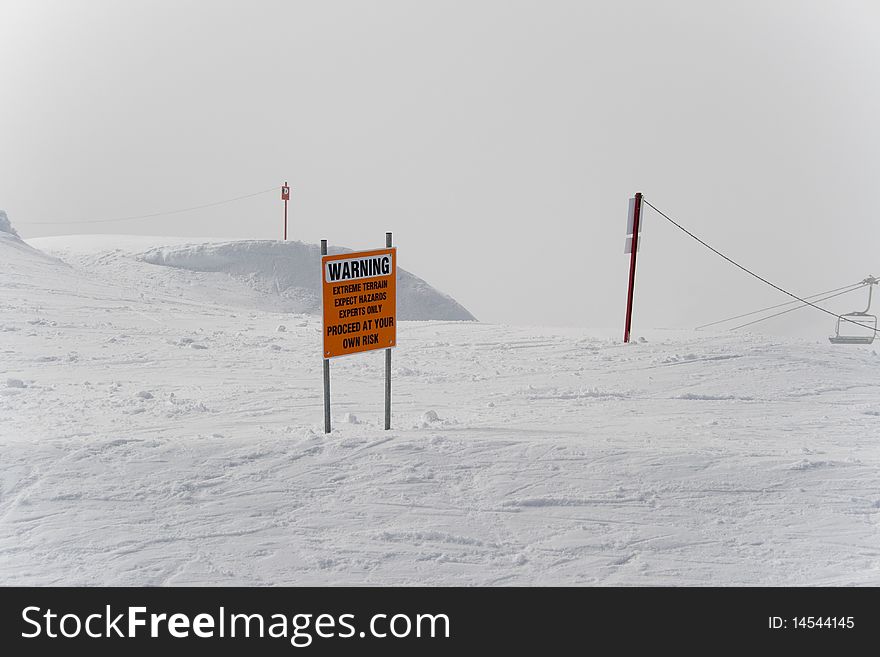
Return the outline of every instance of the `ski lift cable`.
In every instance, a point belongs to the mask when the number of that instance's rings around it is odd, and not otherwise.
[[[761,313],[779,308],[796,303],[796,301],[789,301],[735,316],[715,321],[695,327],[695,330],[699,330],[738,319]],[[861,281],[850,285],[823,292],[810,295],[803,298],[808,299],[813,299],[817,297],[838,292],[845,290],[850,291],[857,289],[863,286],[865,282]]]
[[[278,189],[277,184],[271,188],[248,194],[232,198],[200,205],[173,210],[140,215],[118,217],[94,220],[41,221],[32,222],[32,221],[15,222],[20,225],[48,225],[71,224],[91,224],[117,222],[156,217],[183,213],[206,208],[213,207],[246,199],[261,195]]]
[[[677,222],[668,215],[655,206],[642,195],[642,201],[670,223],[674,226],[711,251],[733,265],[769,286],[786,295],[802,303],[831,316],[847,322],[864,328],[863,325],[831,311],[794,294],[754,272],[734,260],[713,247]],[[880,333],[880,329],[872,329],[875,334]]]
[[[795,307],[764,317],[733,327],[729,330],[733,331],[777,317],[806,307],[808,305],[802,304]],[[866,287],[866,284],[860,284],[859,286],[821,298],[816,300],[816,302],[820,302],[852,292]]]

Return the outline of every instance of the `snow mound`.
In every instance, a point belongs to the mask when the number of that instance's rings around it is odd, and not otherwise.
[[[5,210],[0,210],[0,264],[4,265],[0,270],[8,274],[14,272],[20,274],[26,269],[32,268],[37,263],[51,262],[55,265],[61,264],[60,261],[25,243],[14,228]]]
[[[224,273],[244,281],[251,287],[266,293],[278,295],[292,303],[294,312],[319,314],[321,307],[320,270],[320,250],[318,246],[295,241],[246,240],[216,243],[206,243],[156,247],[138,255],[137,259],[150,264],[197,272]],[[438,291],[423,280],[398,267],[398,313],[401,320],[474,320],[473,315],[451,297]],[[351,252],[344,248],[329,248],[331,254]]]
[[[4,234],[13,236],[20,240],[20,237],[13,227],[9,219],[7,214],[4,210],[0,210],[0,234]]]

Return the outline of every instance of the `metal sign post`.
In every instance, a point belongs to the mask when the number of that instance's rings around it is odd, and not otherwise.
[[[635,198],[630,200],[630,212],[628,216],[628,232],[631,232],[631,237],[627,237],[625,251],[631,254],[627,302],[624,338],[624,343],[628,343],[630,340],[635,279],[637,254],[639,246],[638,241],[640,229],[640,219],[642,200],[642,195],[640,192],[635,194]]]
[[[328,358],[323,358],[323,379],[324,417],[325,433],[330,433],[331,429],[330,402],[330,363]],[[321,256],[327,256],[327,239],[321,239]],[[322,280],[323,278],[323,270],[322,272]]]
[[[287,239],[288,209],[288,204],[290,193],[290,189],[287,182],[286,180],[281,189],[281,197],[284,202],[284,221],[283,238],[286,242]]]
[[[389,430],[391,426],[391,364],[392,352],[391,348],[386,348],[385,353],[385,421],[384,426],[385,430]],[[386,232],[386,248],[392,248],[392,232]],[[395,276],[396,274],[396,266],[395,268]]]

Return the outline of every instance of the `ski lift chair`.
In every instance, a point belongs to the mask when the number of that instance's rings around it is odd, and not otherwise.
[[[873,343],[877,332],[878,324],[877,316],[869,314],[872,298],[873,286],[880,282],[880,279],[870,276],[863,281],[869,288],[868,305],[864,311],[857,311],[840,315],[837,317],[835,335],[828,338],[832,344],[863,345],[869,345]],[[869,332],[865,334],[859,334],[851,332],[841,334],[841,323],[853,328],[856,324]]]

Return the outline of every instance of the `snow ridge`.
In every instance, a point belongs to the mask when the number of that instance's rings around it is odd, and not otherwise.
[[[20,240],[20,237],[13,227],[9,219],[7,214],[4,210],[0,210],[0,233],[11,235]]]
[[[147,294],[169,295],[190,301],[250,310],[317,315],[321,313],[320,251],[318,246],[297,241],[255,240],[224,240],[213,238],[191,238],[119,235],[68,235],[28,240],[33,246],[46,250],[97,279],[112,280]],[[397,290],[398,320],[474,321],[475,317],[457,301],[406,270],[398,267]],[[347,253],[350,249],[330,246],[330,254]]]

